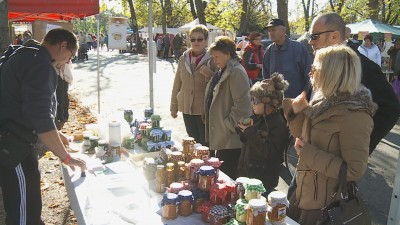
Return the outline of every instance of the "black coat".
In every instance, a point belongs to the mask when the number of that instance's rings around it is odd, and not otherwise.
[[[239,131],[241,140],[243,144],[239,161],[238,172],[238,176],[242,176],[252,178],[256,178],[262,181],[267,191],[270,191],[277,186],[279,177],[279,167],[283,160],[283,151],[287,148],[289,141],[289,131],[287,127],[286,122],[280,111],[278,111],[264,117],[262,116],[253,115],[254,125],[247,128],[243,133]]]
[[[57,110],[55,122],[56,125],[58,130],[61,130],[65,122],[68,121],[69,115],[68,111],[69,107],[69,99],[68,92],[69,84],[65,81],[59,77],[58,78],[58,83],[56,91],[57,99]]]

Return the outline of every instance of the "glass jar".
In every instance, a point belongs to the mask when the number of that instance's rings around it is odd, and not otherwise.
[[[268,205],[269,203],[268,212],[268,219],[273,222],[277,222],[284,221],[286,216],[286,208],[289,207],[289,203],[287,199],[287,195],[285,193],[278,191],[272,191],[268,196]]]
[[[157,165],[154,159],[155,158],[146,157],[148,158],[144,158],[143,163],[143,171],[145,176],[148,180],[152,180],[156,178],[155,177],[157,170]]]
[[[228,210],[225,206],[219,205],[214,205],[210,211],[210,216],[209,214],[210,220],[210,224],[213,225],[224,225],[227,221],[228,214]]]
[[[116,161],[119,161],[121,158],[121,151],[120,146],[111,146],[111,152],[114,163]]]
[[[193,137],[184,137],[182,141],[182,145],[183,149],[182,151],[185,156],[188,155],[194,156],[194,147],[195,141]]]
[[[155,176],[155,186],[156,192],[161,193],[165,192],[165,166],[163,165],[157,165],[157,168]]]
[[[144,114],[145,118],[151,118],[151,116],[152,116],[154,112],[152,108],[147,108],[145,109],[144,110]]]
[[[174,164],[175,163],[167,163],[166,166],[166,186],[168,186],[175,181]]]
[[[200,209],[200,205],[204,202],[208,200],[209,200],[209,192],[207,191],[202,191],[196,188],[196,189],[193,190],[193,195],[194,199],[193,210],[194,212],[201,213]]]
[[[161,203],[162,209],[162,215],[164,219],[175,219],[177,216],[177,205],[178,195],[173,193],[167,193],[165,194],[164,195]]]
[[[88,148],[90,145],[90,137],[92,136],[92,132],[88,131],[85,131],[83,134],[83,140],[84,138],[83,145],[86,146]]]
[[[124,119],[129,123],[127,124],[131,125],[131,123],[133,120],[133,111],[131,110],[124,110]]]
[[[197,172],[199,177],[198,178],[198,188],[203,191],[209,191],[211,187],[215,182],[215,171],[213,167],[209,166],[201,166]]]
[[[215,169],[216,173],[216,179],[218,179],[219,175],[219,168],[223,162],[224,161],[220,161],[219,158],[213,157],[209,158],[206,162],[206,164],[211,166]]]
[[[185,173],[186,168],[185,167],[185,162],[183,161],[178,161],[177,163],[176,176],[176,180],[178,181],[182,181],[186,180]]]
[[[234,181],[229,181],[227,182],[226,183],[227,198],[227,202],[233,204],[233,205],[235,204],[237,200],[236,195],[236,185]]]
[[[215,205],[220,205],[225,203],[227,194],[226,189],[225,190],[226,185],[222,183],[215,183],[211,186],[210,191],[210,201]]]
[[[196,158],[201,159],[206,162],[210,157],[210,152],[208,147],[206,146],[198,146],[196,149]]]
[[[151,115],[151,123],[153,128],[156,128],[160,127],[160,123],[161,117],[160,115]]]
[[[92,136],[89,138],[90,142],[90,148],[92,149],[96,149],[94,148],[99,146],[98,145],[99,137],[95,136]]]
[[[170,158],[169,157],[170,161],[176,165],[178,161],[183,161],[183,159],[182,152],[180,151],[173,151],[172,153],[171,151]]]
[[[204,222],[209,223],[210,221],[210,211],[213,206],[211,202],[207,201],[203,201],[199,207],[199,210],[201,214],[201,217]]]
[[[167,141],[171,141],[171,139],[172,131],[167,129],[162,129],[163,134],[162,135],[162,140]]]
[[[235,197],[237,199],[244,199],[245,197],[245,186],[249,178],[245,177],[240,177],[238,178],[237,178],[235,182],[236,182],[235,187],[236,192]]]
[[[246,221],[247,213],[248,201],[244,199],[238,199],[235,206],[236,218],[237,221],[243,223],[247,222]]]
[[[190,216],[192,213],[192,208],[194,199],[193,198],[192,192],[188,190],[181,190],[178,194],[178,199],[179,203],[178,210],[179,215],[184,216]]]
[[[141,132],[142,137],[146,137],[146,127],[150,125],[149,124],[144,122],[142,123],[140,123],[139,128],[140,134]]]
[[[261,181],[257,179],[248,179],[245,186],[245,198],[248,202],[249,201],[252,199],[260,199],[262,193],[263,193],[266,191]]]
[[[264,225],[266,221],[267,203],[264,201],[260,199],[251,199],[248,204],[246,220],[246,225]]]
[[[153,126],[150,125],[146,126],[146,129],[145,136],[151,140],[150,137],[151,132],[153,128],[151,127]]]
[[[197,171],[198,171],[200,167],[204,165],[204,161],[200,159],[192,159],[190,162],[190,180],[195,183],[199,182],[198,181],[198,176]]]
[[[174,182],[169,185],[169,188],[168,192],[178,194],[182,189],[183,191],[184,185],[182,183]]]

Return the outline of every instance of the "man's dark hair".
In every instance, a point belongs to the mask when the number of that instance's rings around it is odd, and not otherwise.
[[[330,13],[325,13],[319,16],[320,18],[324,18],[324,25],[326,25],[328,30],[330,30],[339,31],[341,38],[342,41],[346,40],[345,39],[345,29],[346,25],[341,16],[338,14],[334,12],[328,12]]]
[[[51,30],[46,34],[46,35],[43,41],[43,43],[46,43],[51,45],[55,45],[65,41],[67,42],[67,48],[71,50],[74,49],[78,49],[77,39],[75,35],[71,32],[65,29],[59,28]]]

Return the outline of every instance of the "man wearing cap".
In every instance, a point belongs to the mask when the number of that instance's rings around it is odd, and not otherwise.
[[[282,73],[286,79],[290,84],[289,88],[285,92],[285,97],[294,98],[309,88],[309,73],[312,61],[308,51],[302,43],[289,39],[286,35],[286,28],[283,20],[279,19],[271,19],[265,28],[268,32],[269,36],[273,43],[267,47],[263,61],[263,78],[270,78],[270,75],[275,72]]]

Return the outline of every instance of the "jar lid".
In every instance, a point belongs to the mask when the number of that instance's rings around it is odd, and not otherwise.
[[[211,166],[201,166],[197,173],[198,173],[203,176],[212,176],[216,174],[216,173],[215,169]]]
[[[178,161],[177,164],[179,167],[185,166],[185,162],[183,161]]]
[[[196,188],[196,189],[193,190],[193,195],[195,199],[209,199],[209,191],[203,191],[201,190]]]
[[[159,115],[151,115],[151,120],[161,120],[161,116]]]
[[[163,129],[161,130],[165,133],[171,133],[173,131],[169,129]]]
[[[183,188],[183,184],[182,183],[174,182],[170,184],[170,188],[173,189],[182,189]]]
[[[190,161],[190,165],[195,166],[203,165],[204,163],[204,161],[200,159],[193,159]]]
[[[184,136],[183,141],[193,141],[196,140],[192,137],[185,137]]]
[[[145,107],[144,112],[153,112],[153,109],[151,108],[146,108]]]
[[[166,167],[163,165],[157,165],[157,169],[160,170],[162,170]]]
[[[284,193],[280,191],[272,191],[268,196],[268,201],[271,206],[274,207],[278,204],[282,204],[287,206],[288,207],[289,207],[289,203],[287,199],[287,195]]]
[[[195,149],[198,151],[209,151],[209,148],[206,146],[199,146]]]
[[[147,125],[146,128],[147,129],[145,130],[152,129],[152,126],[151,125]]]
[[[94,140],[92,141],[96,140],[99,140],[99,137],[95,136],[90,136],[89,140]]]
[[[236,202],[235,208],[236,214],[240,215],[238,216],[245,214],[248,204],[248,201],[244,199],[238,199]]]
[[[268,211],[267,210],[267,203],[260,199],[250,199],[248,207],[250,208],[253,215],[256,216],[260,213]]]
[[[180,192],[179,190],[178,197],[181,200],[189,200],[193,201],[193,196],[191,191],[187,190],[181,190]]]
[[[218,219],[223,218],[228,216],[228,210],[225,206],[221,205],[216,205],[211,209],[210,214],[212,215],[216,218]]]
[[[182,156],[182,152],[178,151],[175,151],[171,152],[171,155],[172,157],[177,156]]]
[[[257,179],[249,179],[245,185],[246,192],[247,191],[249,191],[262,193],[266,191],[266,190],[261,181]]]
[[[153,141],[148,141],[147,144],[147,146],[151,148],[152,147],[156,146],[156,143],[152,142]]]
[[[250,178],[244,177],[239,177],[236,179],[236,183],[245,184],[246,184],[249,179]]]
[[[103,140],[99,140],[98,143],[100,146],[108,144],[107,143],[107,141]]]
[[[178,195],[173,193],[165,193],[162,200],[161,205],[164,206],[166,204],[176,204],[178,199]]]
[[[147,129],[145,128],[148,126],[150,125],[147,123],[140,123],[139,128],[141,130]]]
[[[226,223],[224,224],[227,225],[239,225],[244,224],[239,222],[234,218],[232,218]]]
[[[109,122],[109,127],[120,127],[120,123],[117,121],[113,121]]]

